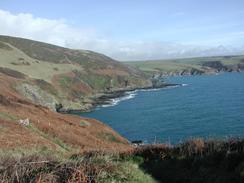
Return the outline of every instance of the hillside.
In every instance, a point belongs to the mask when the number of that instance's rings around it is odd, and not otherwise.
[[[26,79],[20,78],[21,74],[17,75],[15,72],[10,72],[6,75],[0,72],[0,142],[0,149],[3,150],[17,149],[21,150],[30,149],[51,149],[55,151],[67,153],[74,150],[78,151],[99,150],[121,150],[130,148],[126,139],[123,138],[110,128],[95,119],[88,119],[77,116],[60,114],[49,110],[48,108],[33,103],[22,96],[16,91],[15,87],[18,83],[25,82]]]
[[[91,97],[107,90],[105,82],[112,83],[109,90],[114,90],[122,88],[139,87],[148,84],[143,74],[103,55],[88,51],[72,50],[47,44],[19,38],[0,36],[0,142],[0,150],[6,150],[17,149],[21,151],[26,149],[30,150],[34,149],[38,151],[49,150],[65,154],[73,152],[81,152],[94,150],[111,151],[123,151],[131,148],[127,140],[122,137],[109,127],[94,119],[82,118],[78,116],[57,113],[55,109],[61,106],[74,109],[89,108],[92,103]],[[127,81],[128,86],[124,86],[124,81]]]
[[[48,107],[53,110],[56,110],[56,105],[61,106],[65,109],[89,110],[92,106],[94,96],[100,95],[104,93],[123,89],[129,89],[141,87],[150,86],[151,83],[142,72],[127,66],[104,55],[90,51],[82,50],[74,50],[31,40],[6,36],[0,36],[0,72],[2,73],[18,71],[18,76],[20,75],[25,79],[18,83],[15,87],[18,92],[35,103]]]
[[[139,61],[127,62],[125,63],[144,72],[148,75],[151,76],[155,74],[170,75],[184,75],[207,74],[211,74],[223,71],[229,72],[238,71],[244,70],[244,56],[220,56],[216,57],[207,57],[189,58],[181,59],[161,60],[157,60]]]

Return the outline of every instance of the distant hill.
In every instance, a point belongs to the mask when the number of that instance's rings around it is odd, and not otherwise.
[[[16,90],[24,96],[34,102],[48,107],[55,110],[56,104],[60,104],[66,109],[89,109],[92,104],[91,97],[100,93],[108,92],[121,89],[125,89],[149,86],[151,84],[143,72],[125,65],[106,56],[95,52],[84,50],[74,50],[36,41],[20,38],[5,36],[0,36],[0,72],[17,77],[21,75],[25,78],[15,86]]]
[[[211,74],[223,71],[230,72],[236,71],[240,71],[244,70],[244,56],[217,56],[215,57],[205,57],[189,58],[181,59],[159,60],[137,61],[126,62],[126,65],[127,64],[146,73],[146,74],[151,76],[156,74],[169,75],[184,75],[207,74]]]

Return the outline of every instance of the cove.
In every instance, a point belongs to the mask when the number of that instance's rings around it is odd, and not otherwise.
[[[165,88],[158,90],[139,91],[128,93],[127,101],[124,97],[119,103],[117,98],[116,105],[112,106],[100,107],[89,113],[82,113],[81,116],[95,118],[109,125],[123,136],[130,140],[142,140],[146,143],[150,143],[154,142],[156,137],[157,142],[163,142],[178,143],[187,139],[199,137],[206,138],[219,138],[240,137],[244,137],[244,73],[222,73],[218,75],[203,75],[193,76],[171,77],[167,78],[167,82],[185,84],[184,86],[169,88]]]

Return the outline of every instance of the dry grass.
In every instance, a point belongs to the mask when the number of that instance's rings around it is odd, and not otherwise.
[[[8,157],[10,156],[1,157],[0,162],[0,182],[51,182],[56,183],[61,182],[74,183],[72,182],[81,183],[92,183],[123,182],[127,182],[136,183],[134,182],[146,183],[155,182],[150,176],[145,174],[135,163],[126,161],[122,159],[117,155],[108,154],[93,152],[82,154],[74,155],[64,160],[61,160],[56,158],[37,155],[33,155],[17,157]]]

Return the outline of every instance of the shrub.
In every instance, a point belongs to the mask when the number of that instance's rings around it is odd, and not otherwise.
[[[0,165],[0,182],[68,182],[73,182],[84,183],[97,182],[101,183],[114,182],[132,182],[130,183],[138,182],[142,183],[145,182],[149,183],[154,181],[150,176],[146,174],[134,163],[127,161],[121,160],[119,156],[110,154],[96,153],[87,153],[89,154],[78,155],[74,155],[64,161],[49,157],[42,157],[35,155],[28,156],[24,156],[19,158],[13,157],[7,157],[1,158]]]

